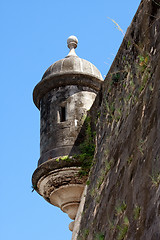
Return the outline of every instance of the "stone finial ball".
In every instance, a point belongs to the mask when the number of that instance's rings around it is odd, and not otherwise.
[[[74,48],[76,48],[77,47],[78,41],[77,37],[72,35],[73,36],[70,36],[67,40],[67,44],[69,49]]]

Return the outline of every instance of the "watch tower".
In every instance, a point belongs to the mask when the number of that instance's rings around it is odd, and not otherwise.
[[[56,62],[49,67],[44,74],[41,81],[35,86],[33,93],[33,100],[35,104],[40,111],[40,157],[37,168],[33,174],[32,181],[34,189],[50,203],[58,207],[63,211],[67,213],[71,219],[75,219],[77,211],[86,180],[86,177],[79,177],[78,173],[80,169],[80,162],[74,159],[73,156],[78,153],[78,148],[73,147],[79,133],[84,122],[87,112],[91,107],[100,88],[103,79],[98,69],[91,63],[78,57],[75,52],[78,43],[78,39],[74,36],[70,36],[67,41],[67,44],[70,50],[69,54],[63,59]],[[73,229],[73,221],[69,226],[71,232]]]

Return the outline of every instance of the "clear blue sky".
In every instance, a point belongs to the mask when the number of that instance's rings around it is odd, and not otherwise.
[[[121,27],[125,31],[130,24],[141,0],[111,0],[84,0],[78,1],[68,0],[31,0],[6,0],[0,2],[0,39],[1,91],[0,97],[1,109],[0,125],[1,129],[0,189],[0,239],[7,240],[71,240],[71,232],[67,229],[71,219],[59,209],[49,204],[35,192],[31,193],[31,176],[36,167],[39,156],[39,111],[34,105],[32,99],[32,92],[34,87],[40,80],[45,70],[54,62],[64,57],[68,54],[68,49],[66,45],[67,38],[71,35],[76,35],[80,41],[76,51],[79,56],[92,62],[101,72],[103,76],[107,74],[109,67],[112,62],[123,39],[122,33],[116,29],[114,23],[106,17],[114,19]]]

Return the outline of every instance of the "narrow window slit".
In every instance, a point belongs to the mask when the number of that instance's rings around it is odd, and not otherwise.
[[[66,121],[66,107],[62,106],[64,107],[61,106],[60,113],[60,122],[62,122]]]

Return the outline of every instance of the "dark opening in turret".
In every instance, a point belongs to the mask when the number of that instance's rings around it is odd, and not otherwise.
[[[60,122],[62,122],[66,121],[66,107],[64,106],[62,107],[61,105],[60,114]]]

